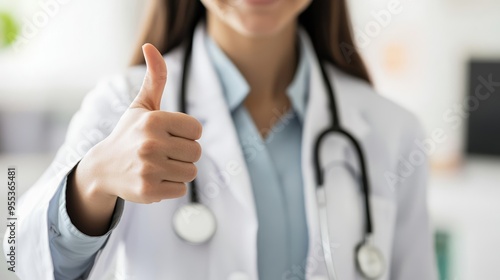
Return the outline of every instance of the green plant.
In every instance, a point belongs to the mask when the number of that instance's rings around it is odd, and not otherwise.
[[[4,47],[9,45],[13,43],[16,39],[18,35],[19,31],[19,27],[12,15],[6,12],[0,12],[0,47]]]

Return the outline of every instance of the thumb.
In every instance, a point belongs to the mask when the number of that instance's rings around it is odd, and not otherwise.
[[[148,43],[142,46],[143,52],[147,67],[147,71],[141,88],[139,93],[129,108],[143,108],[151,111],[160,109],[160,104],[167,78],[167,70],[165,61],[161,54],[153,45]]]

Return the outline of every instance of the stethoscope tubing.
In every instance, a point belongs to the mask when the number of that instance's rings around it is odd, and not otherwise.
[[[354,145],[361,169],[361,176],[362,190],[364,194],[365,228],[365,238],[373,233],[373,226],[371,212],[371,204],[369,198],[371,191],[368,178],[368,171],[363,151],[361,146],[354,136],[341,127],[340,119],[337,108],[334,91],[325,69],[322,63],[317,51],[315,53],[319,65],[323,81],[325,85],[329,102],[329,106],[331,114],[331,121],[332,125],[321,133],[316,140],[314,147],[314,163],[316,184],[318,188],[323,186],[324,182],[323,169],[321,168],[320,151],[322,141],[327,136],[333,133],[337,133],[346,137]],[[181,112],[187,113],[187,80],[189,69],[193,44],[192,36],[194,33],[194,28],[191,33],[191,39],[186,41],[185,53],[183,61],[183,66],[180,92],[179,107]],[[198,191],[196,185],[196,181],[192,181],[190,191],[190,201],[199,203]]]
[[[363,150],[360,144],[354,136],[342,127],[338,111],[333,88],[321,59],[317,51],[314,52],[320,68],[323,82],[327,92],[331,121],[331,125],[319,134],[314,144],[314,154],[313,162],[315,171],[316,193],[319,213],[320,225],[320,232],[323,244],[323,250],[327,267],[329,278],[333,280],[337,279],[333,262],[333,256],[330,248],[327,211],[326,204],[326,190],[324,184],[324,171],[321,165],[321,144],[327,136],[334,134],[340,134],[354,146],[357,157],[361,170],[361,179],[365,216],[364,237],[360,245],[367,244],[371,239],[373,232],[373,226],[371,212],[370,195],[371,191],[368,178],[368,171]],[[193,45],[194,26],[191,31],[191,38],[186,40],[185,53],[183,63],[182,77],[180,90],[179,107],[181,112],[187,113],[187,79],[190,68],[190,63]],[[200,204],[196,180],[191,183],[189,198],[191,204]],[[330,60],[326,59],[327,63]]]

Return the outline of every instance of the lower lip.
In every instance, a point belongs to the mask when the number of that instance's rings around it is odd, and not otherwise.
[[[274,3],[278,1],[279,0],[245,0],[243,1],[251,5],[266,5]]]

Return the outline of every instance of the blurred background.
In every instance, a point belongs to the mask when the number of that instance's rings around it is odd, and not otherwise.
[[[498,268],[500,261],[500,108],[500,2],[496,0],[363,0],[349,0],[357,44],[370,70],[377,89],[381,94],[409,109],[419,117],[429,137],[422,140],[431,159],[432,173],[429,188],[429,207],[434,228],[436,253],[442,280],[483,279],[499,279]],[[79,0],[0,0],[0,170],[12,165],[18,168],[18,196],[31,186],[48,165],[63,141],[68,123],[72,115],[78,108],[83,97],[104,77],[121,72],[127,67],[145,11],[146,1],[132,0],[85,1]],[[0,220],[5,221],[6,215],[5,202],[7,189],[3,188],[0,192]],[[17,279],[6,268],[3,260],[0,264],[0,279]],[[6,172],[0,171],[0,183],[6,181]],[[438,134],[443,136],[440,142],[434,140]],[[1,237],[6,227],[0,227]]]

